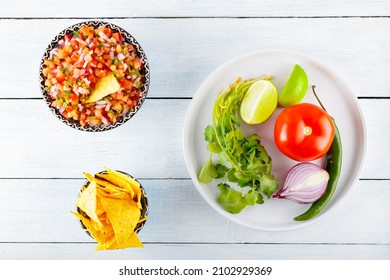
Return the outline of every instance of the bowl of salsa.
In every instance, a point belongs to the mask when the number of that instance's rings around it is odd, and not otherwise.
[[[51,112],[66,125],[79,130],[92,132],[109,130],[121,125],[133,117],[140,109],[147,95],[150,82],[150,73],[148,61],[144,51],[139,43],[131,34],[120,27],[111,23],[100,21],[87,21],[72,25],[59,33],[50,43],[45,51],[40,64],[39,75],[40,86],[43,97]]]

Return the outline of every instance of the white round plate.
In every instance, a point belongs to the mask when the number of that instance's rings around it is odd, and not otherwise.
[[[235,58],[222,65],[212,72],[200,86],[195,94],[187,112],[184,128],[184,153],[186,165],[191,178],[196,188],[209,205],[226,218],[237,223],[254,229],[275,231],[292,230],[309,224],[321,218],[337,205],[348,195],[359,178],[365,156],[366,144],[366,133],[364,119],[357,99],[351,90],[339,76],[319,62],[306,56],[288,51],[277,50],[251,53]],[[326,208],[319,214],[310,220],[303,222],[294,221],[293,218],[307,210],[310,205],[302,205],[283,199],[265,198],[264,204],[247,207],[240,214],[232,214],[224,210],[217,202],[219,191],[216,180],[209,184],[202,184],[197,179],[197,175],[203,164],[210,156],[204,138],[204,130],[207,125],[212,124],[212,110],[215,100],[222,89],[234,82],[237,77],[245,79],[260,76],[265,74],[273,76],[273,81],[280,93],[295,64],[299,64],[307,73],[309,80],[309,85],[315,85],[317,94],[330,115],[334,118],[340,131],[343,148],[341,173],[336,191]],[[287,158],[279,152],[273,141],[273,128],[275,120],[282,108],[277,108],[272,117],[263,124],[252,126],[243,125],[244,132],[249,135],[257,132],[261,137],[261,142],[271,157],[273,166],[272,172],[279,181],[281,188],[288,170],[298,162]],[[317,104],[310,87],[303,101]],[[320,164],[325,160],[321,159],[315,163]]]

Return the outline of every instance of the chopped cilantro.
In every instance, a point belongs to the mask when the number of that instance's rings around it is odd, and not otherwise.
[[[207,143],[207,147],[210,152],[210,157],[204,164],[198,174],[198,180],[202,183],[209,183],[214,179],[222,179],[222,183],[219,184],[220,194],[217,202],[227,211],[234,213],[238,213],[243,210],[246,206],[263,203],[263,199],[262,194],[270,198],[277,188],[279,183],[271,173],[271,158],[261,143],[258,135],[245,136],[241,129],[237,114],[243,97],[249,87],[260,78],[241,81],[243,80],[239,79],[232,85],[224,89],[218,97],[214,105],[213,118],[213,124],[206,127],[204,132],[204,136]],[[243,191],[238,191],[230,187],[227,182],[234,183]],[[212,160],[212,154],[218,155],[219,163],[215,165]]]

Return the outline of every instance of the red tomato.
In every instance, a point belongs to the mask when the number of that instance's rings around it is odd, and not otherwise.
[[[334,136],[334,124],[330,116],[322,109],[314,104],[306,103],[301,103],[285,109],[280,113],[275,123],[274,132],[274,137],[276,145],[281,152],[287,156],[297,161],[311,161],[319,158],[327,153],[332,143]]]

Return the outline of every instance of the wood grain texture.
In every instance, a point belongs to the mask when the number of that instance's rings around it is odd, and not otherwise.
[[[17,17],[21,18],[32,17],[256,17],[305,16],[311,17],[316,16],[388,16],[389,6],[388,1],[384,0],[369,1],[365,0],[343,0],[339,1],[335,0],[324,1],[316,0],[300,0],[292,2],[284,0],[264,0],[260,1],[252,0],[247,1],[243,0],[224,1],[220,0],[206,1],[207,0],[189,1],[181,1],[171,0],[162,2],[155,0],[134,1],[118,0],[111,1],[108,9],[105,2],[98,2],[89,0],[85,1],[70,0],[65,2],[60,2],[54,3],[48,0],[35,0],[31,1],[23,0],[12,1],[8,0],[3,0],[0,4],[0,17]]]
[[[0,153],[9,160],[1,162],[0,177],[17,178],[81,178],[83,169],[99,170],[105,165],[122,170],[130,170],[135,177],[157,178],[173,178],[187,177],[182,150],[182,132],[185,113],[190,100],[147,100],[137,114],[125,124],[111,131],[99,133],[88,133],[76,130],[67,126],[57,119],[48,109],[43,100],[2,100],[0,104],[4,109],[8,107],[9,113],[3,111],[0,123],[3,127],[3,132],[0,136]]]
[[[0,107],[1,114],[0,125],[2,127],[0,152],[6,160],[0,161],[0,178],[80,178],[85,168],[100,170],[104,164],[120,169],[129,170],[135,176],[145,178],[188,178],[188,173],[185,165],[183,153],[183,129],[186,112],[191,100],[183,99],[148,99],[137,114],[129,121],[120,127],[108,132],[98,133],[86,133],[68,127],[56,118],[49,110],[43,100],[0,100]],[[387,153],[390,136],[388,129],[390,122],[389,100],[361,99],[360,103],[365,117],[368,137],[366,161],[360,178],[379,179],[389,179],[390,164],[387,158]]]
[[[151,77],[150,97],[192,97],[203,80],[219,66],[231,58],[254,51],[274,49],[286,49],[305,54],[323,63],[340,75],[351,88],[357,97],[390,97],[390,80],[383,77],[383,73],[390,73],[390,58],[388,54],[390,47],[390,20],[386,18],[259,18],[239,19],[230,18],[180,19],[143,19],[116,19],[108,20],[129,31],[137,39],[144,49],[150,63]],[[0,21],[0,31],[3,39],[0,45],[0,83],[2,87],[0,98],[28,98],[41,96],[38,84],[38,67],[45,49],[54,36],[67,27],[84,19],[28,20],[4,20]]]
[[[285,244],[343,244],[390,245],[390,205],[386,202],[390,196],[390,188],[389,181],[364,180],[358,182],[350,196],[338,207],[318,222],[299,230],[280,232],[259,231],[241,226],[227,220],[210,207],[200,196],[190,180],[186,179],[178,180],[151,180],[141,179],[140,181],[146,190],[149,201],[149,218],[145,226],[139,234],[142,241],[146,243],[195,244]],[[1,196],[0,201],[0,223],[2,227],[0,234],[0,243],[43,243],[94,242],[91,238],[84,233],[78,221],[70,212],[75,210],[75,202],[80,188],[85,180],[80,179],[64,180],[47,179],[23,180],[4,180],[0,181]],[[381,212],[373,211],[381,204]]]
[[[346,245],[320,244],[309,245],[307,244],[278,244],[274,245],[266,244],[174,244],[146,244],[145,248],[129,250],[96,252],[95,250],[96,244],[91,243],[73,244],[74,243],[62,244],[45,243],[33,244],[28,243],[26,244],[0,244],[0,259],[11,260],[19,260],[33,259],[42,260],[91,260],[381,260],[390,258],[390,245],[344,244]]]

